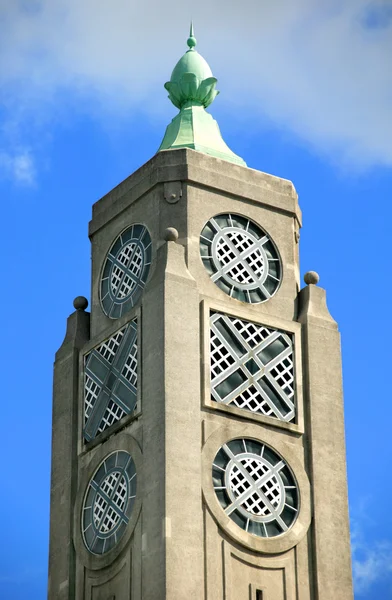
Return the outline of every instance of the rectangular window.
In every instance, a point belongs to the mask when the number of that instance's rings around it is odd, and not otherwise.
[[[213,401],[254,413],[271,417],[287,422],[293,422],[295,418],[294,346],[292,333],[279,330],[262,324],[241,319],[211,310],[210,317],[210,361],[211,397]]]
[[[136,317],[109,338],[95,347],[85,356],[84,415],[84,439],[87,443],[93,439],[100,433],[135,410],[137,399],[138,345],[138,323]]]

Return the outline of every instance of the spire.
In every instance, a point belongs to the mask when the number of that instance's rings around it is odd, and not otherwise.
[[[169,99],[180,111],[168,126],[164,138],[158,151],[170,149],[187,147],[240,165],[247,166],[242,158],[233,153],[222,139],[218,124],[205,110],[214,100],[219,93],[216,89],[217,80],[213,75],[208,63],[195,49],[197,41],[194,35],[193,21],[191,23],[189,37],[187,41],[188,49],[175,66],[170,79],[164,86],[169,93]]]
[[[190,50],[194,49],[196,47],[197,43],[197,41],[195,37],[194,36],[194,32],[193,21],[191,21],[190,28],[190,35],[187,41],[187,44]]]

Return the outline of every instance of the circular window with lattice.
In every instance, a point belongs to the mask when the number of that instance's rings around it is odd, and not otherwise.
[[[223,445],[216,455],[213,463],[212,474],[213,484],[216,495],[223,510],[237,525],[250,534],[261,537],[268,538],[279,536],[289,530],[296,520],[299,508],[299,500],[298,487],[293,474],[287,464],[274,450],[262,443],[251,439],[235,439]]]
[[[272,297],[278,289],[281,279],[281,261],[277,250],[273,242],[257,224],[246,218],[235,214],[221,214],[210,219],[201,232],[200,241],[201,258],[212,280],[228,295],[238,300],[249,303],[261,303]]]
[[[82,515],[82,533],[84,542],[89,551],[97,555],[102,555],[114,547],[124,534],[135,502],[137,477],[134,462],[130,454],[124,451],[116,451],[106,457],[95,472],[87,488],[83,504]]]
[[[144,288],[148,275],[151,263],[151,237],[146,227],[140,224],[134,224],[119,235],[110,249],[105,262],[101,279],[100,292],[101,305],[106,315],[111,318],[119,318],[136,304]]]

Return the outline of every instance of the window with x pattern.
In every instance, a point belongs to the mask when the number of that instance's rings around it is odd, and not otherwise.
[[[202,260],[210,276],[211,280],[230,296],[238,300],[249,303],[258,303],[266,301],[274,295],[278,289],[281,279],[281,261],[277,250],[274,244],[267,234],[254,222],[242,216],[233,214],[220,214],[210,219],[201,232],[200,241],[200,251]]]
[[[212,479],[216,495],[224,511],[236,524],[247,532],[260,537],[274,537],[285,533],[294,523],[297,517],[299,505],[298,487],[290,468],[280,456],[271,448],[261,442],[250,439],[234,439],[223,445],[215,456],[212,469]]]
[[[100,294],[102,307],[106,315],[112,318],[119,318],[136,304],[144,288],[148,275],[151,262],[151,237],[146,227],[139,224],[134,224],[119,235],[110,249],[105,262],[101,281]]]
[[[84,441],[89,441],[126,415],[131,413],[135,408],[137,400],[137,373],[138,359],[137,320],[133,319],[129,324],[122,328],[107,340],[88,353],[85,357],[84,408]]]
[[[136,489],[137,477],[134,462],[130,454],[124,451],[117,451],[106,457],[94,474],[87,488],[82,511],[82,529],[83,537],[86,547],[94,554],[104,554],[114,547],[124,533],[131,514],[136,496]]]
[[[292,334],[217,312],[212,312],[210,316],[210,355],[211,397],[214,401],[256,413],[273,417],[286,422],[293,421],[295,416],[294,354]]]

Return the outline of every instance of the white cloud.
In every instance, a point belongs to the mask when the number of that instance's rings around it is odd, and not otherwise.
[[[352,567],[353,571],[354,587],[356,596],[360,597],[367,593],[375,583],[391,579],[392,571],[392,543],[385,540],[378,541],[371,543],[364,539],[364,534],[358,521],[354,519],[351,524]]]
[[[24,150],[12,155],[8,152],[0,150],[0,172],[6,177],[19,184],[31,186],[35,183],[36,170],[33,159],[29,151]]]
[[[0,85],[7,112],[13,112],[16,104],[23,107],[22,114],[38,111],[44,102],[55,113],[71,95],[91,111],[116,107],[139,108],[151,113],[169,110],[162,86],[183,49],[191,10],[195,22],[200,52],[209,60],[222,92],[219,102],[230,110],[248,114],[251,122],[259,122],[266,118],[293,132],[321,152],[328,152],[335,160],[366,167],[378,164],[392,166],[392,72],[387,62],[392,53],[392,14],[390,0],[244,0],[238,2],[223,0],[200,0],[190,6],[177,0],[112,0],[32,0],[26,1],[0,0],[0,17],[3,21],[0,49]]]

